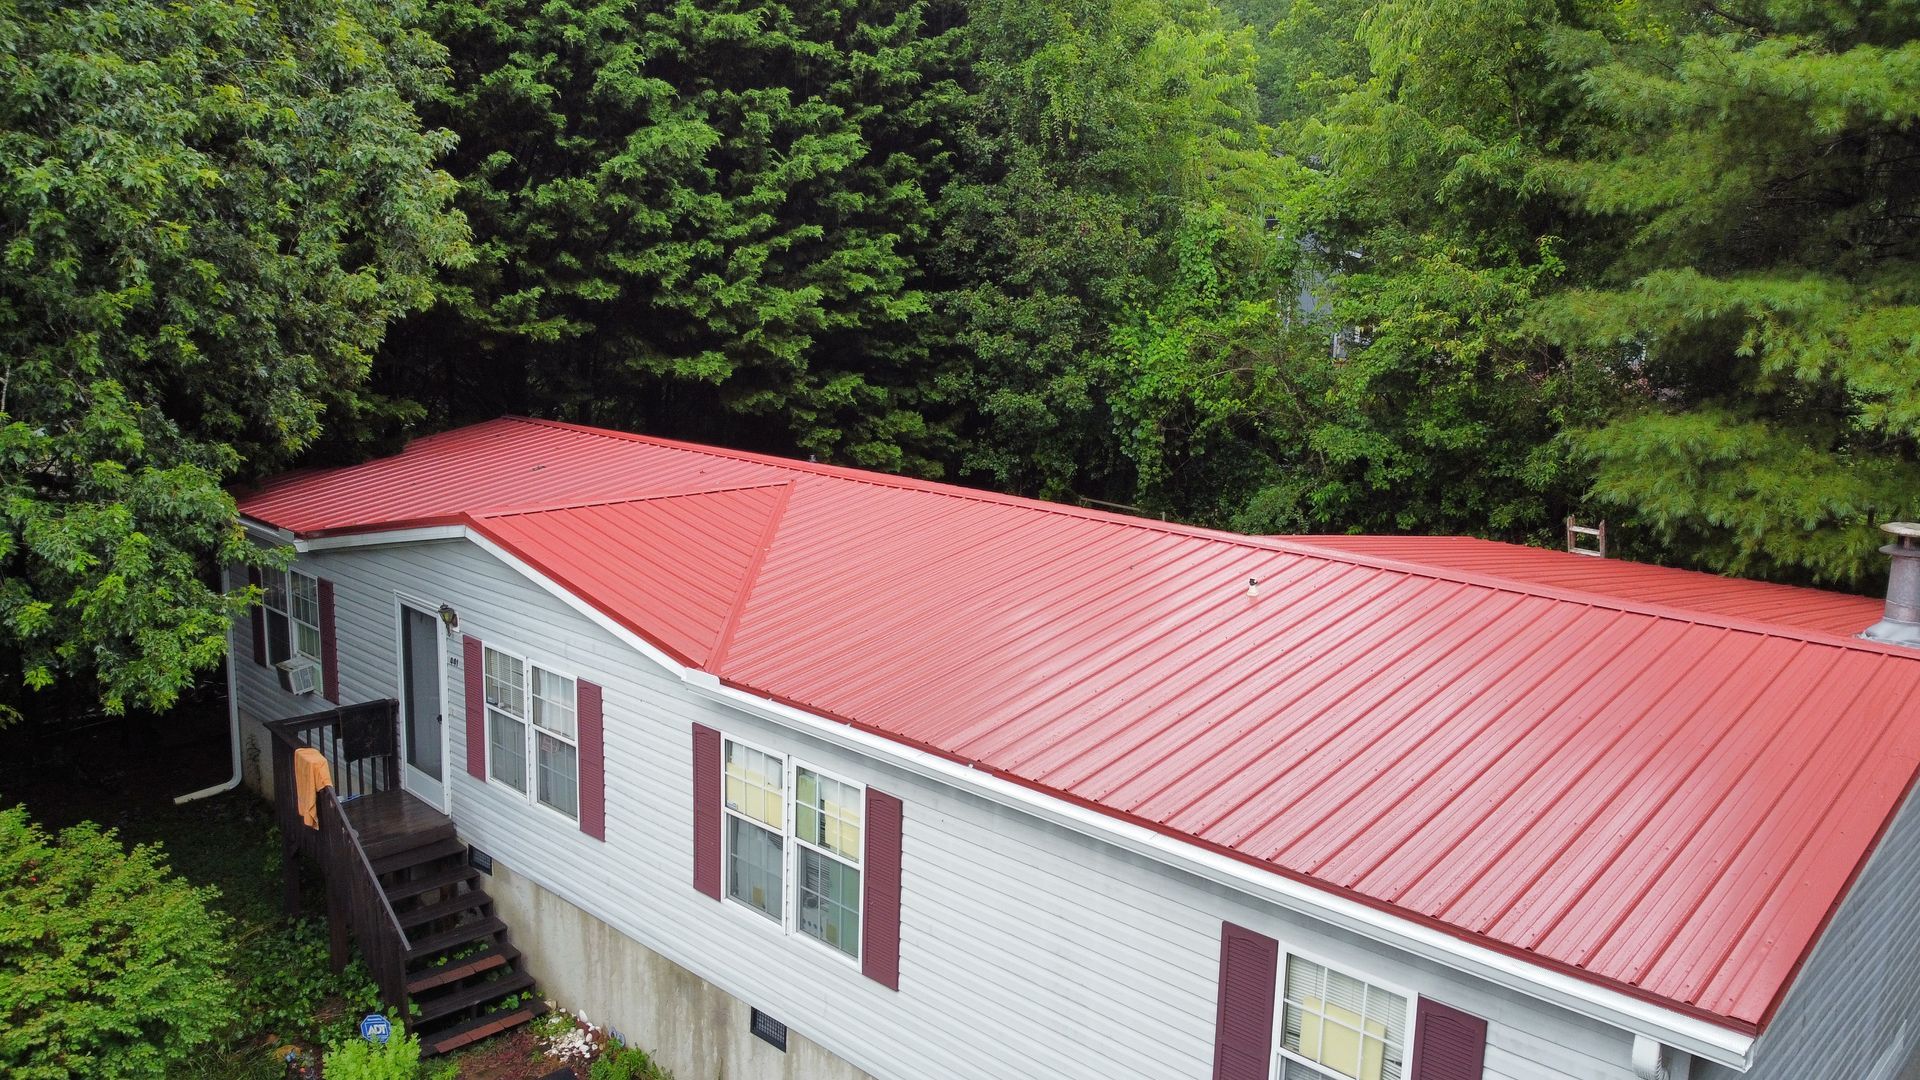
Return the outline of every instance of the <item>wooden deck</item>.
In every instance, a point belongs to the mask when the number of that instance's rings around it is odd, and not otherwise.
[[[357,834],[368,858],[376,862],[392,854],[455,836],[454,827],[450,818],[404,790],[381,791],[351,799],[341,804],[347,819]]]

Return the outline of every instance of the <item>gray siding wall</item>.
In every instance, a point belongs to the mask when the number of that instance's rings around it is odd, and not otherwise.
[[[342,697],[349,702],[395,695],[394,591],[457,608],[462,631],[604,686],[607,842],[583,836],[569,820],[465,774],[460,634],[450,635],[448,680],[453,816],[464,837],[519,874],[737,999],[787,1022],[794,1032],[881,1080],[994,1077],[1199,1080],[1210,1077],[1220,926],[1227,919],[1272,935],[1286,947],[1407,992],[1428,995],[1489,1019],[1488,1080],[1630,1080],[1630,1038],[1621,1031],[1381,947],[963,792],[831,747],[765,720],[692,696],[673,676],[475,545],[454,541],[322,553],[302,558],[301,567],[335,581]],[[692,886],[691,737],[691,724],[706,724],[895,794],[905,803],[900,992],[866,980],[853,963],[806,939],[786,936],[759,915],[699,895]],[[323,702],[286,695],[250,661],[244,625],[238,635],[241,704],[251,717],[311,712]],[[646,1002],[562,1001],[599,1019],[647,1009]],[[513,932],[539,975],[542,926],[514,925]],[[712,1075],[702,1063],[672,1063],[685,1075]]]
[[[1747,1080],[1881,1080],[1920,1075],[1920,808],[1910,795],[1826,929],[1754,1051],[1755,1067],[1743,1076]],[[1714,1064],[1696,1063],[1691,1080],[1729,1080],[1744,1075]]]

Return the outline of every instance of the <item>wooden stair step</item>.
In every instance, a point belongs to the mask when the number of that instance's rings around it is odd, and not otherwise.
[[[415,1024],[423,1024],[531,988],[534,981],[530,975],[522,971],[496,979],[479,982],[435,995],[413,999],[413,1005],[418,1011],[414,1018]]]
[[[414,942],[407,955],[409,963],[432,957],[442,952],[492,936],[506,930],[506,924],[496,916],[463,924],[450,930]]]
[[[361,834],[362,847],[370,861],[379,861],[422,847],[443,842],[454,838],[456,833],[451,821],[399,835],[378,837]]]
[[[547,1011],[543,1002],[536,1001],[516,1009],[495,1011],[458,1025],[421,1036],[426,1052],[431,1055],[444,1054],[526,1023]]]
[[[456,866],[411,880],[382,886],[390,902],[413,898],[440,888],[477,880],[480,873],[469,866]]]
[[[495,942],[476,954],[441,966],[424,968],[408,976],[407,989],[410,996],[460,981],[473,975],[499,968],[519,957],[519,951],[513,946]]]
[[[492,904],[491,896],[476,888],[461,892],[449,899],[396,913],[403,928],[411,932],[413,927],[432,922],[442,918],[487,906]]]
[[[449,837],[435,842],[406,849],[371,861],[375,875],[380,876],[418,866],[456,855],[466,857],[466,845],[456,838]]]

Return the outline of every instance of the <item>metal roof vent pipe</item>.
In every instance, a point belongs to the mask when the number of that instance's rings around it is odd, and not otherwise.
[[[1879,549],[1893,558],[1883,618],[1860,635],[1865,639],[1920,649],[1920,523],[1893,522],[1881,525],[1882,530],[1894,536],[1895,541]]]

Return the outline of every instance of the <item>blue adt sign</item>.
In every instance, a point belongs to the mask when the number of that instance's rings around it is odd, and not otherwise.
[[[369,1014],[360,1021],[359,1029],[361,1037],[366,1041],[382,1044],[388,1043],[391,1033],[391,1023],[383,1014]]]

